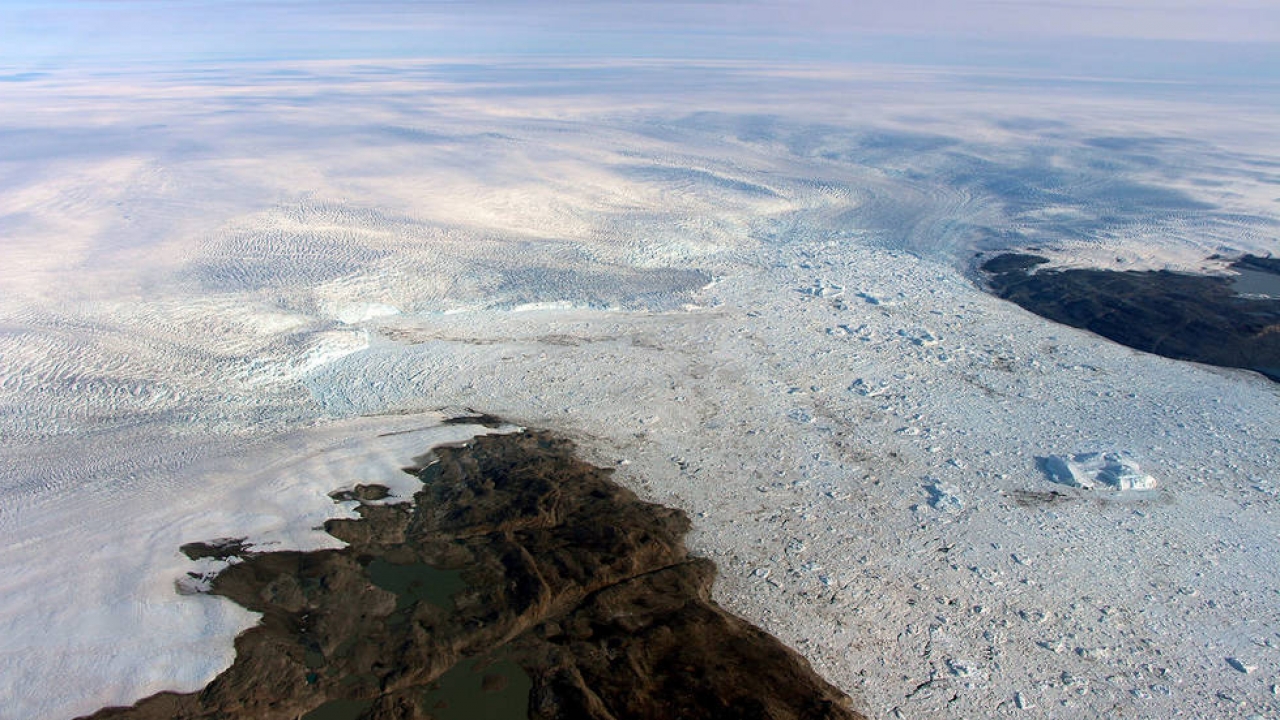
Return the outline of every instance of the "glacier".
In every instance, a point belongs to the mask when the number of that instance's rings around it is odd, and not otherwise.
[[[969,263],[975,253],[1035,246],[1056,265],[1213,270],[1211,255],[1276,252],[1278,123],[1266,102],[1195,98],[1172,86],[1048,85],[919,69],[620,62],[558,74],[556,64],[471,67],[403,60],[242,65],[226,76],[183,70],[55,73],[5,85],[0,168],[0,544],[0,718],[69,717],[159,691],[198,689],[230,662],[233,637],[256,618],[221,600],[176,589],[198,566],[177,551],[182,543],[238,536],[262,547],[311,549],[332,541],[315,527],[350,511],[327,494],[358,482],[407,483],[399,469],[437,443],[461,441],[481,428],[440,425],[457,408],[472,408],[567,434],[644,498],[683,508],[695,521],[690,547],[719,564],[718,601],[791,644],[873,715],[984,715],[1003,705],[1062,718],[1115,713],[1217,717],[1280,712],[1270,688],[1280,663],[1277,496],[1262,490],[1280,466],[1280,392],[1261,376],[1148,356],[1040,319],[981,291]],[[1075,448],[1127,448],[1161,483],[1145,493],[1073,495],[1041,474],[1036,457]],[[1236,672],[1222,658],[1247,658],[1253,673]]]

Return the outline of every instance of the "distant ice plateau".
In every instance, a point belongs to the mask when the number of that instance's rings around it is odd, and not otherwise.
[[[195,690],[229,663],[233,637],[256,618],[223,601],[174,589],[197,566],[177,551],[183,543],[233,536],[274,548],[325,546],[316,525],[351,511],[327,494],[358,482],[409,482],[399,469],[434,443],[460,440],[481,429],[439,425],[447,408],[471,407],[576,437],[586,455],[646,498],[685,509],[695,521],[690,548],[718,563],[717,600],[796,648],[875,717],[1277,717],[1280,662],[1280,499],[1271,487],[1280,465],[1280,387],[1254,374],[1164,360],[1046,321],[978,290],[969,264],[975,252],[1033,248],[1057,265],[1200,269],[1211,254],[1278,253],[1280,140],[1273,104],[1218,101],[1165,86],[1054,85],[916,71],[645,64],[532,75],[496,64],[475,84],[466,68],[407,62],[221,68],[219,73],[50,74],[6,85],[0,120],[0,200],[0,542],[0,719],[64,718],[166,689]],[[1084,492],[1050,482],[1036,461],[1058,453],[1075,484],[1160,484],[1151,492]],[[1126,450],[1143,459],[1141,472],[1121,457],[1067,455],[1086,449]]]

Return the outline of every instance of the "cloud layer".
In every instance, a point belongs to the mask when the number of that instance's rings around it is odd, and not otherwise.
[[[1228,52],[1236,63],[1261,72],[1274,65],[1275,48],[1241,47],[1280,42],[1280,5],[1258,1],[1157,3],[1150,0],[1025,2],[994,0],[859,0],[757,0],[753,2],[528,2],[509,0],[481,3],[392,1],[379,3],[218,0],[183,4],[132,0],[32,2],[8,2],[0,28],[0,65],[47,65],[234,59],[327,59],[369,57],[537,56],[616,57],[708,57],[769,60],[802,58],[865,61],[906,61],[933,64],[1026,64],[1027,52],[1068,59],[1103,55],[1108,63],[1195,65]],[[1188,43],[1222,45],[1209,53]]]

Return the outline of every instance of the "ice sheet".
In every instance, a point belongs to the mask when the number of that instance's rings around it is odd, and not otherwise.
[[[7,541],[0,594],[9,601],[0,606],[1,665],[0,692],[6,699],[4,717],[58,717],[129,702],[161,690],[191,691],[203,686],[232,661],[232,638],[255,623],[258,616],[220,598],[178,592],[191,584],[187,573],[217,570],[189,560],[177,550],[184,543],[243,536],[258,550],[338,548],[342,544],[319,529],[327,518],[355,516],[348,505],[333,502],[328,493],[360,483],[388,485],[394,498],[408,499],[420,483],[401,469],[435,445],[462,441],[489,430],[473,425],[439,425],[442,415],[429,413],[342,421],[270,438],[250,438],[172,471],[174,475],[135,478],[133,484],[104,492],[69,493],[54,505],[4,518],[3,528]]]
[[[0,128],[23,141],[0,144],[0,546],[0,718],[67,717],[164,689],[195,689],[230,661],[231,638],[254,617],[216,598],[177,594],[174,584],[195,567],[177,552],[181,543],[242,536],[267,547],[320,547],[333,542],[313,528],[345,510],[326,494],[359,481],[387,481],[426,446],[475,429],[424,430],[438,407],[470,407],[569,433],[646,497],[685,508],[695,519],[694,543],[721,566],[718,599],[794,645],[873,714],[989,714],[993,708],[1035,705],[1045,718],[1127,713],[1224,717],[1277,710],[1266,673],[1239,673],[1222,658],[1261,668],[1280,667],[1280,608],[1270,567],[1280,551],[1273,477],[1280,463],[1277,389],[1259,377],[1148,357],[1042,320],[981,293],[965,275],[972,252],[1034,246],[1057,262],[1195,268],[1211,253],[1275,252],[1277,122],[1266,102],[1231,106],[1157,86],[1132,94],[1086,83],[1040,91],[1014,81],[889,68],[686,66],[652,63],[539,74],[495,64],[478,83],[466,68],[393,61],[371,73],[359,63],[239,67],[234,84],[192,73],[56,76],[6,86]],[[1043,479],[1034,458],[1101,447],[1132,450],[1161,484],[1138,500],[1085,499]]]

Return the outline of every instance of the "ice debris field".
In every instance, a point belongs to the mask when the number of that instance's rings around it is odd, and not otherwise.
[[[1046,321],[982,292],[970,267],[975,253],[1033,247],[1059,265],[1206,270],[1209,255],[1277,252],[1280,145],[1274,106],[1244,93],[1197,102],[1170,88],[1081,83],[1041,91],[1009,79],[797,65],[768,73],[725,64],[525,67],[336,62],[201,72],[46,75],[7,83],[0,116],[0,546],[0,718],[67,718],[166,689],[193,691],[230,663],[233,637],[256,619],[228,602],[197,593],[190,576],[217,571],[181,556],[180,544],[235,536],[269,549],[323,547],[322,519],[352,512],[327,494],[358,482],[388,482],[430,446],[482,430],[438,424],[452,408],[473,408],[576,436],[585,454],[648,499],[682,508],[694,518],[693,549],[718,563],[717,600],[794,646],[874,717],[1280,717],[1280,392],[1262,377],[1148,356]]]

